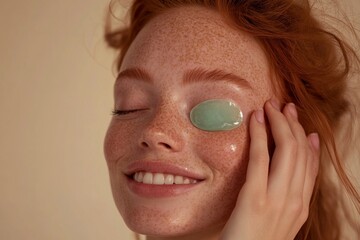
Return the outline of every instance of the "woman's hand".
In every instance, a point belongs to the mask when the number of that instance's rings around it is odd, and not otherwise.
[[[264,114],[262,110],[255,111],[250,120],[250,135],[251,139],[249,160],[246,180],[239,194],[236,206],[222,233],[221,240],[293,240],[308,216],[309,206],[318,170],[319,160],[319,139],[316,133],[306,136],[303,128],[298,121],[295,105],[290,103],[285,106],[282,113],[276,100],[271,100],[265,103],[264,109],[269,122],[275,145],[275,149],[270,165],[267,143],[267,136],[264,118]]]

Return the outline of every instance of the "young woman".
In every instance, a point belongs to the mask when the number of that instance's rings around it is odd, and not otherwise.
[[[358,60],[354,51],[335,35],[325,30],[312,15],[310,4],[306,1],[274,0],[168,0],[135,0],[130,8],[131,19],[129,25],[119,30],[111,30],[107,24],[106,39],[109,45],[120,51],[117,64],[119,73],[114,86],[114,114],[105,139],[104,148],[115,202],[125,222],[132,231],[146,235],[148,240],[166,239],[279,240],[306,239],[327,240],[340,238],[339,198],[334,184],[330,179],[330,166],[334,167],[338,178],[358,209],[360,205],[359,193],[350,181],[344,168],[344,161],[338,153],[334,133],[340,126],[341,117],[349,111],[349,102],[345,96],[350,63]]]

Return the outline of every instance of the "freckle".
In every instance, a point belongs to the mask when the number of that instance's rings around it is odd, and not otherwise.
[[[175,138],[181,129],[183,133],[191,136],[190,140],[195,142],[187,143],[190,149],[188,153],[170,161],[175,164],[188,164],[195,169],[201,169],[208,172],[213,172],[216,177],[208,181],[220,182],[222,184],[209,184],[207,188],[199,190],[196,195],[181,196],[182,209],[176,206],[167,211],[163,209],[149,208],[127,210],[126,206],[133,206],[132,198],[128,198],[124,211],[128,211],[133,221],[141,221],[146,224],[151,223],[162,232],[181,231],[212,222],[212,226],[225,223],[233,208],[237,197],[245,178],[249,144],[247,126],[245,125],[233,132],[211,134],[198,132],[194,135],[194,131],[184,128],[178,128],[168,125],[169,136]],[[171,15],[174,17],[165,22],[163,18],[154,19],[155,28],[143,36],[143,43],[135,48],[137,56],[133,59],[139,60],[144,67],[152,66],[155,70],[166,67],[166,71],[153,71],[162,72],[164,79],[181,76],[167,70],[174,69],[180,72],[186,68],[196,65],[215,67],[238,73],[245,78],[259,82],[253,86],[257,89],[265,88],[264,70],[261,61],[250,61],[253,52],[247,50],[251,40],[248,36],[240,37],[235,33],[231,33],[223,22],[219,21],[212,13],[200,18],[196,14],[187,16],[185,11]],[[159,123],[170,122],[179,123],[179,118],[175,118],[170,112],[160,115],[163,117],[156,127],[165,127]],[[248,94],[248,99],[258,99],[255,92]],[[161,102],[163,109],[170,109],[167,102]],[[188,209],[183,208],[182,202],[189,202]],[[163,99],[168,99],[172,97],[167,93]],[[250,109],[260,102],[252,103]],[[180,221],[181,216],[189,221]],[[160,81],[162,85],[166,85],[166,81]],[[189,41],[188,36],[196,37]],[[177,221],[182,224],[169,224]],[[220,93],[223,88],[219,85]],[[176,203],[176,197],[172,200]]]

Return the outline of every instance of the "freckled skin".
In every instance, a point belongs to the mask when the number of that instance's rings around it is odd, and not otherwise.
[[[135,39],[125,57],[121,70],[136,67],[144,69],[156,80],[153,86],[135,80],[129,83],[132,87],[143,89],[141,93],[147,95],[144,99],[148,99],[147,106],[150,110],[137,113],[127,120],[121,120],[115,117],[111,121],[104,143],[104,150],[109,169],[112,191],[116,205],[129,228],[136,232],[148,235],[148,239],[217,239],[234,206],[239,192],[245,180],[250,140],[248,134],[248,119],[253,110],[261,108],[266,100],[272,96],[270,82],[269,65],[259,44],[250,36],[229,27],[216,12],[200,7],[192,6],[169,10],[148,23]],[[140,198],[127,188],[122,172],[129,163],[148,159],[155,159],[187,167],[206,176],[206,180],[197,188],[185,194],[170,198],[150,199]],[[229,98],[239,105],[244,114],[244,121],[241,127],[230,131],[210,132],[199,130],[190,123],[189,116],[192,107],[201,102],[212,98]],[[230,83],[197,83],[181,86],[183,72],[197,67],[210,70],[219,69],[241,76],[250,82],[251,90],[242,89]],[[115,103],[122,97],[115,94]],[[166,143],[169,148],[161,143]]]

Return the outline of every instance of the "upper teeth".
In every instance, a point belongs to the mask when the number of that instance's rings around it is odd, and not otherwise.
[[[159,173],[143,172],[137,172],[133,175],[133,179],[137,182],[147,184],[163,185],[180,184],[192,184],[197,183],[197,180],[188,178],[186,177],[176,175]]]

